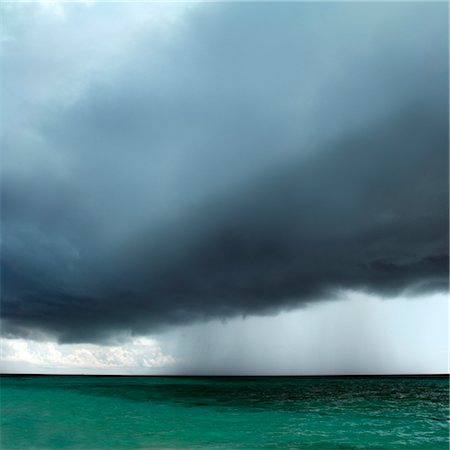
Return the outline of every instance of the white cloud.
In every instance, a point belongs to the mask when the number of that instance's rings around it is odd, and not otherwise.
[[[140,337],[122,345],[105,346],[90,344],[80,344],[60,345],[54,342],[40,342],[22,339],[0,339],[4,371],[11,367],[26,366],[37,371],[51,369],[56,372],[66,369],[71,369],[76,372],[87,370],[94,370],[98,373],[111,371],[119,373],[132,371],[133,373],[146,372],[156,368],[161,368],[172,364],[176,361],[172,356],[164,354],[158,340]]]

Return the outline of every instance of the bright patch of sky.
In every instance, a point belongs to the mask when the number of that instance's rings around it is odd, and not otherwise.
[[[109,346],[90,344],[79,344],[59,345],[54,342],[42,342],[23,339],[1,339],[3,367],[3,372],[60,373],[103,373],[108,374],[149,373],[153,369],[164,368],[174,364],[175,360],[172,356],[164,354],[158,341],[147,337],[140,337],[132,340],[123,345]]]

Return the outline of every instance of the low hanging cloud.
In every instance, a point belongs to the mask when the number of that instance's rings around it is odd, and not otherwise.
[[[15,365],[30,370],[38,371],[57,370],[70,372],[74,370],[95,371],[101,370],[105,373],[109,371],[113,373],[131,371],[146,371],[150,369],[167,368],[174,364],[175,360],[172,356],[164,354],[157,340],[146,338],[136,338],[125,345],[103,346],[92,344],[71,344],[62,346],[52,342],[37,342],[21,339],[0,339],[3,367],[14,370]]]
[[[175,324],[240,315],[269,313],[332,298],[347,288],[390,296],[447,290],[448,286],[448,89],[447,4],[298,4],[209,4],[177,10],[172,6],[155,10],[141,4],[129,10],[124,5],[68,6],[64,18],[41,16],[36,24],[10,11],[10,37],[5,44],[6,85],[12,86],[5,100],[10,112],[4,123],[4,162],[2,170],[2,303],[3,333],[9,337],[55,336],[62,342],[106,341],[121,333],[142,334]],[[79,53],[80,25],[93,40],[103,30],[125,30],[112,34],[105,51],[98,45],[84,58]],[[32,46],[33,38],[49,45],[62,30],[61,19],[65,24],[58,48]],[[47,84],[60,72],[64,75],[57,93]],[[21,71],[24,66],[40,76],[29,81]],[[85,62],[75,77],[69,69],[75,61]],[[92,14],[100,14],[102,27],[95,28]],[[158,14],[165,20],[156,28]]]

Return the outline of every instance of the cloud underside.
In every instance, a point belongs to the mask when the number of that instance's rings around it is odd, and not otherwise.
[[[448,290],[448,86],[446,5],[296,5],[223,6],[190,9],[172,36],[150,40],[142,30],[136,32],[125,61],[108,74],[82,84],[74,100],[41,99],[24,113],[28,120],[6,119],[2,199],[3,210],[2,301],[3,332],[8,336],[34,337],[41,333],[54,335],[62,342],[96,342],[124,332],[140,335],[171,325],[206,319],[274,312],[337,297],[348,288],[392,296]],[[25,33],[14,45],[24,45],[30,37]]]

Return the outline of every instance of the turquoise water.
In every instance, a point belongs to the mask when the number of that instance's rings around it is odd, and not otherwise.
[[[300,378],[278,377],[233,378],[107,377],[1,377],[1,449],[162,449],[260,449],[448,449],[449,384],[447,378],[378,378]]]

